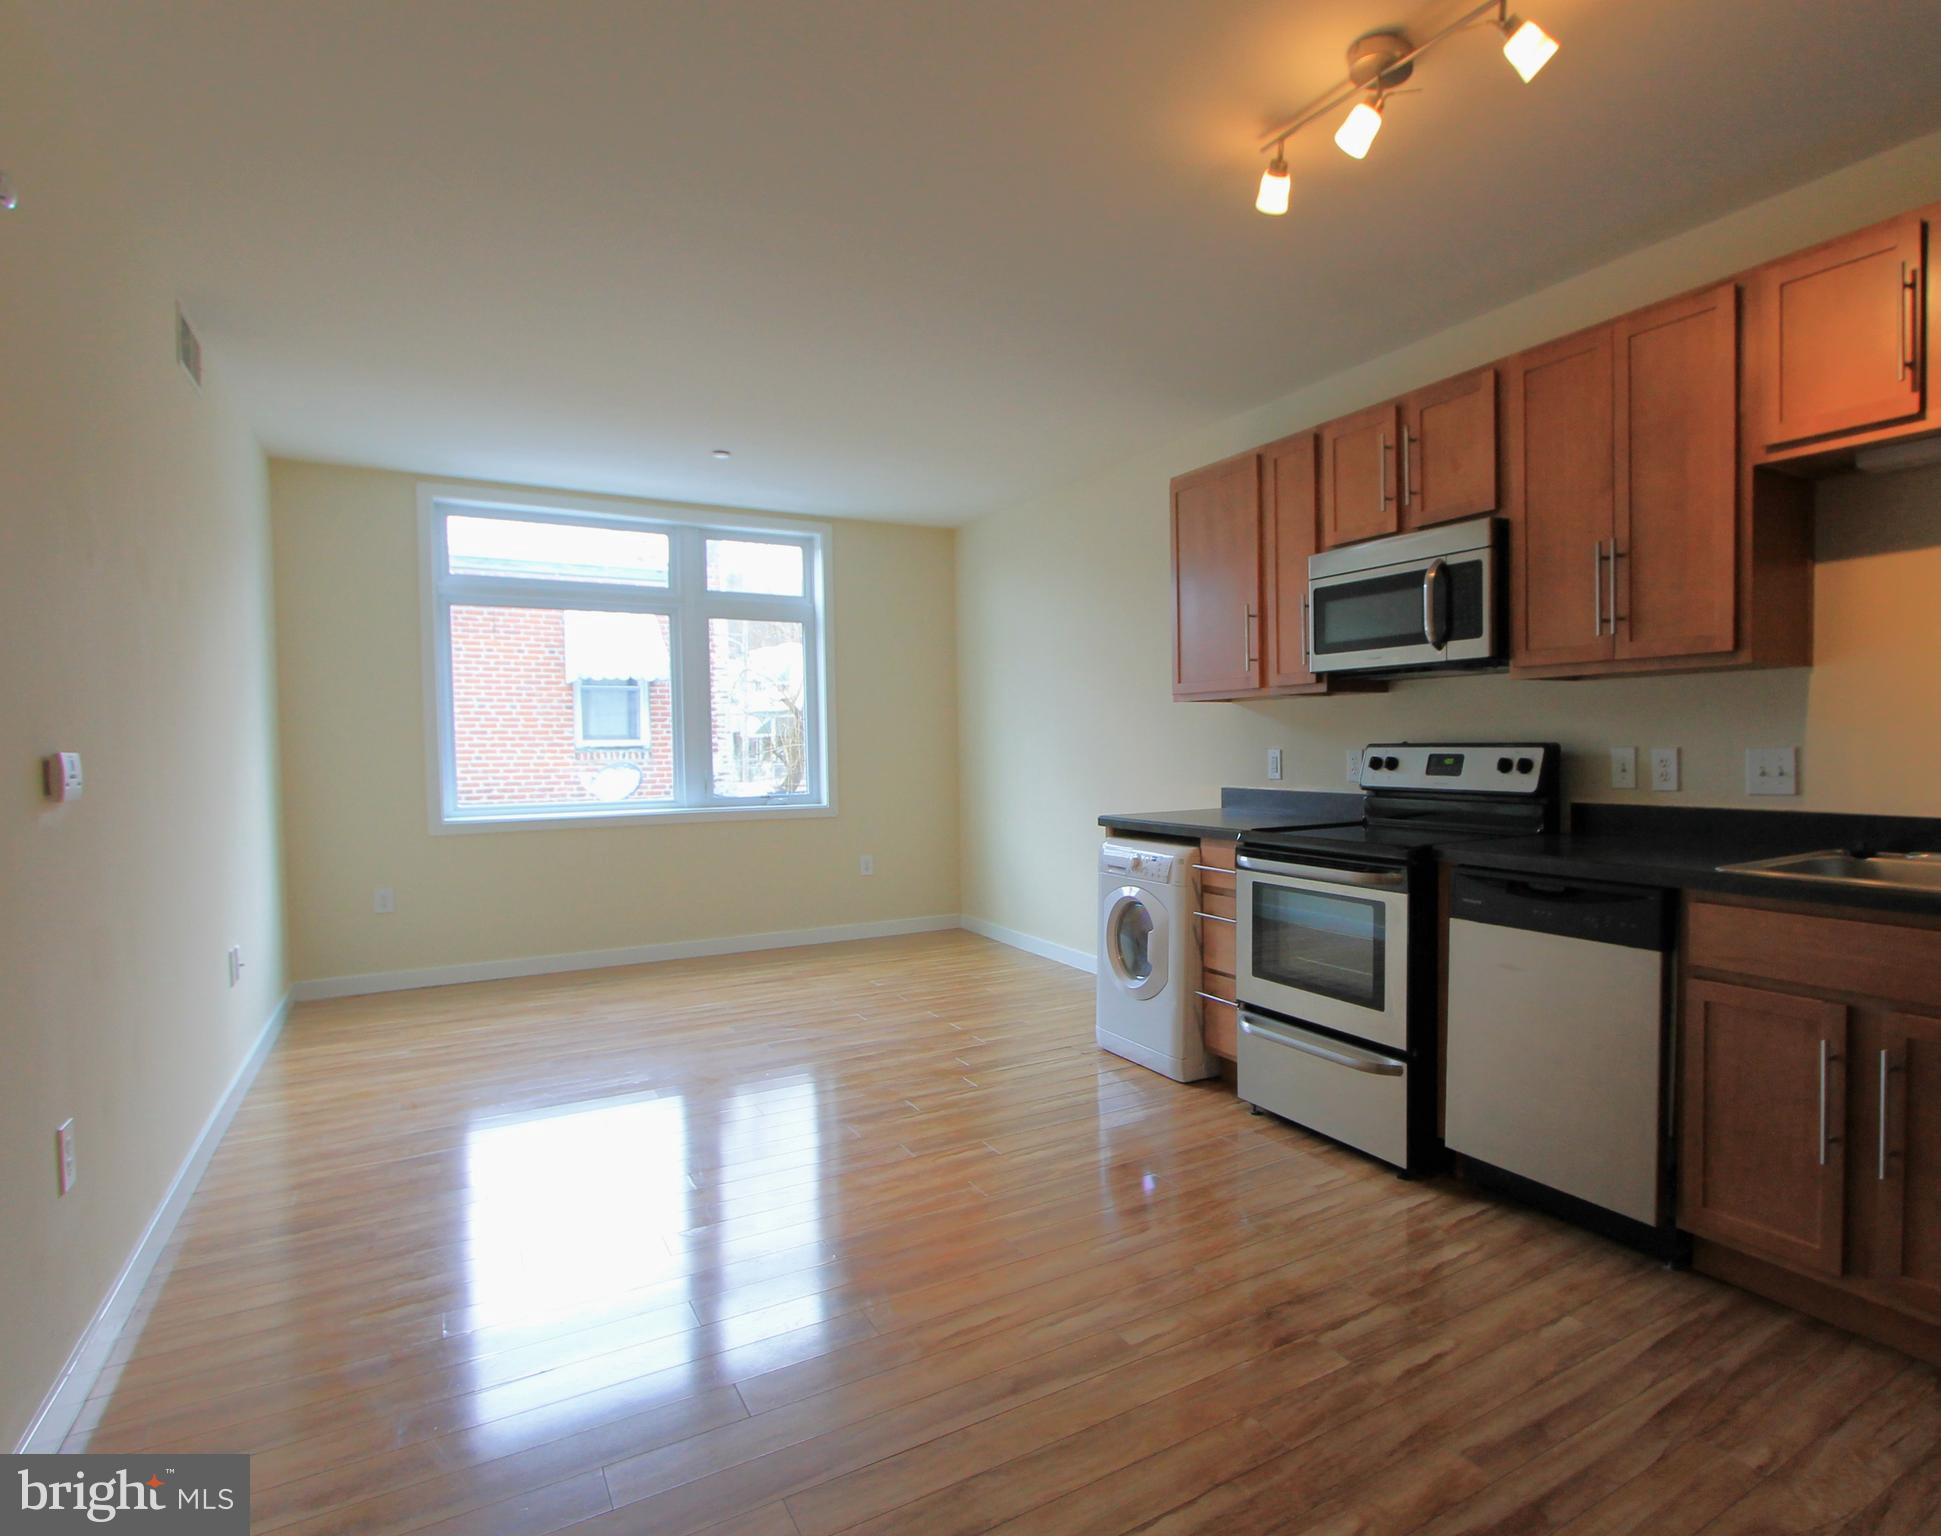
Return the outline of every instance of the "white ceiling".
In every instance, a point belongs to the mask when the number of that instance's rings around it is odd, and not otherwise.
[[[1519,85],[1486,33],[1456,38],[1425,61],[1366,163],[1349,163],[1320,124],[1293,143],[1294,213],[1274,221],[1252,211],[1259,134],[1340,77],[1345,44],[1361,31],[1453,8],[1359,0],[818,0],[99,0],[28,0],[27,15],[89,114],[126,152],[140,213],[162,236],[212,360],[238,387],[270,451],[438,473],[838,515],[952,522],[1065,482],[1142,443],[1254,405],[1623,251],[1941,124],[1941,0],[1526,0],[1564,48],[1535,85]]]

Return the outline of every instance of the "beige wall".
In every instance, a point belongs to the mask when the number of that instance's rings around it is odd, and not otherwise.
[[[1346,750],[1373,740],[1507,734],[1564,742],[1570,796],[1669,805],[1720,804],[1941,814],[1941,689],[1936,688],[1941,618],[1941,470],[1826,484],[1820,496],[1816,585],[1818,665],[1810,671],[1565,683],[1479,678],[1404,682],[1383,695],[1226,704],[1171,702],[1167,480],[1182,471],[1941,196],[1941,135],[1932,136],[1654,246],[1248,413],[1139,454],[1037,502],[980,519],[959,531],[959,708],[963,756],[964,912],[1087,953],[1093,948],[1096,818],[1100,812],[1213,804],[1220,786],[1265,784],[1265,749],[1285,750],[1285,787],[1343,788]],[[1682,746],[1685,788],[1677,795],[1608,789],[1607,747]],[[1750,745],[1800,745],[1802,795],[1796,800],[1748,800],[1743,794],[1743,750]]]
[[[830,553],[836,816],[431,834],[428,821],[415,476],[273,460],[270,473],[274,526],[288,901],[294,975],[319,979],[956,913],[958,881],[953,535],[948,529],[847,521],[835,524]],[[382,885],[396,890],[396,913],[374,915],[371,894]],[[875,854],[877,874],[859,876],[860,854]]]
[[[0,1448],[12,1449],[282,994],[266,500],[262,457],[224,390],[219,354],[200,394],[173,363],[171,274],[147,250],[116,184],[9,5],[0,4],[0,155],[21,199],[0,228],[0,756],[9,788],[0,800],[0,1416]],[[84,754],[85,797],[61,808],[41,799],[38,758],[59,748]],[[57,1199],[54,1128],[75,1119],[80,1182]],[[228,987],[225,951],[234,942],[246,950],[242,985]]]

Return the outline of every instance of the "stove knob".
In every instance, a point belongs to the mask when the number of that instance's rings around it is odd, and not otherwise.
[[[1530,757],[1522,757],[1517,760],[1516,768],[1519,773],[1527,774],[1533,772],[1535,768],[1535,762]]]
[[[1383,766],[1390,771],[1396,770],[1401,766],[1399,758],[1393,755],[1387,756]]]
[[[1499,772],[1508,774],[1511,771],[1513,766],[1512,761],[1508,756],[1499,757],[1496,765]]]

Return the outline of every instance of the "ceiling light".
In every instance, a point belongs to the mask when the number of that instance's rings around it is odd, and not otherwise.
[[[1262,174],[1255,206],[1261,213],[1275,216],[1284,215],[1289,209],[1291,180],[1285,156],[1277,152],[1269,167]]]
[[[1502,50],[1505,57],[1525,83],[1529,83],[1557,52],[1560,44],[1533,21],[1508,18],[1501,23],[1506,39]]]
[[[732,451],[724,448],[717,448],[712,451],[712,457],[717,460],[727,460],[732,458]]]
[[[1356,104],[1336,132],[1333,140],[1343,152],[1358,160],[1365,157],[1382,126],[1382,116],[1379,105],[1364,101]]]

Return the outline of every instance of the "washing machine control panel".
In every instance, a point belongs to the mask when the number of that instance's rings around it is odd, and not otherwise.
[[[1164,884],[1174,883],[1174,871],[1182,856],[1144,848],[1109,842],[1102,845],[1100,867],[1102,872]]]

